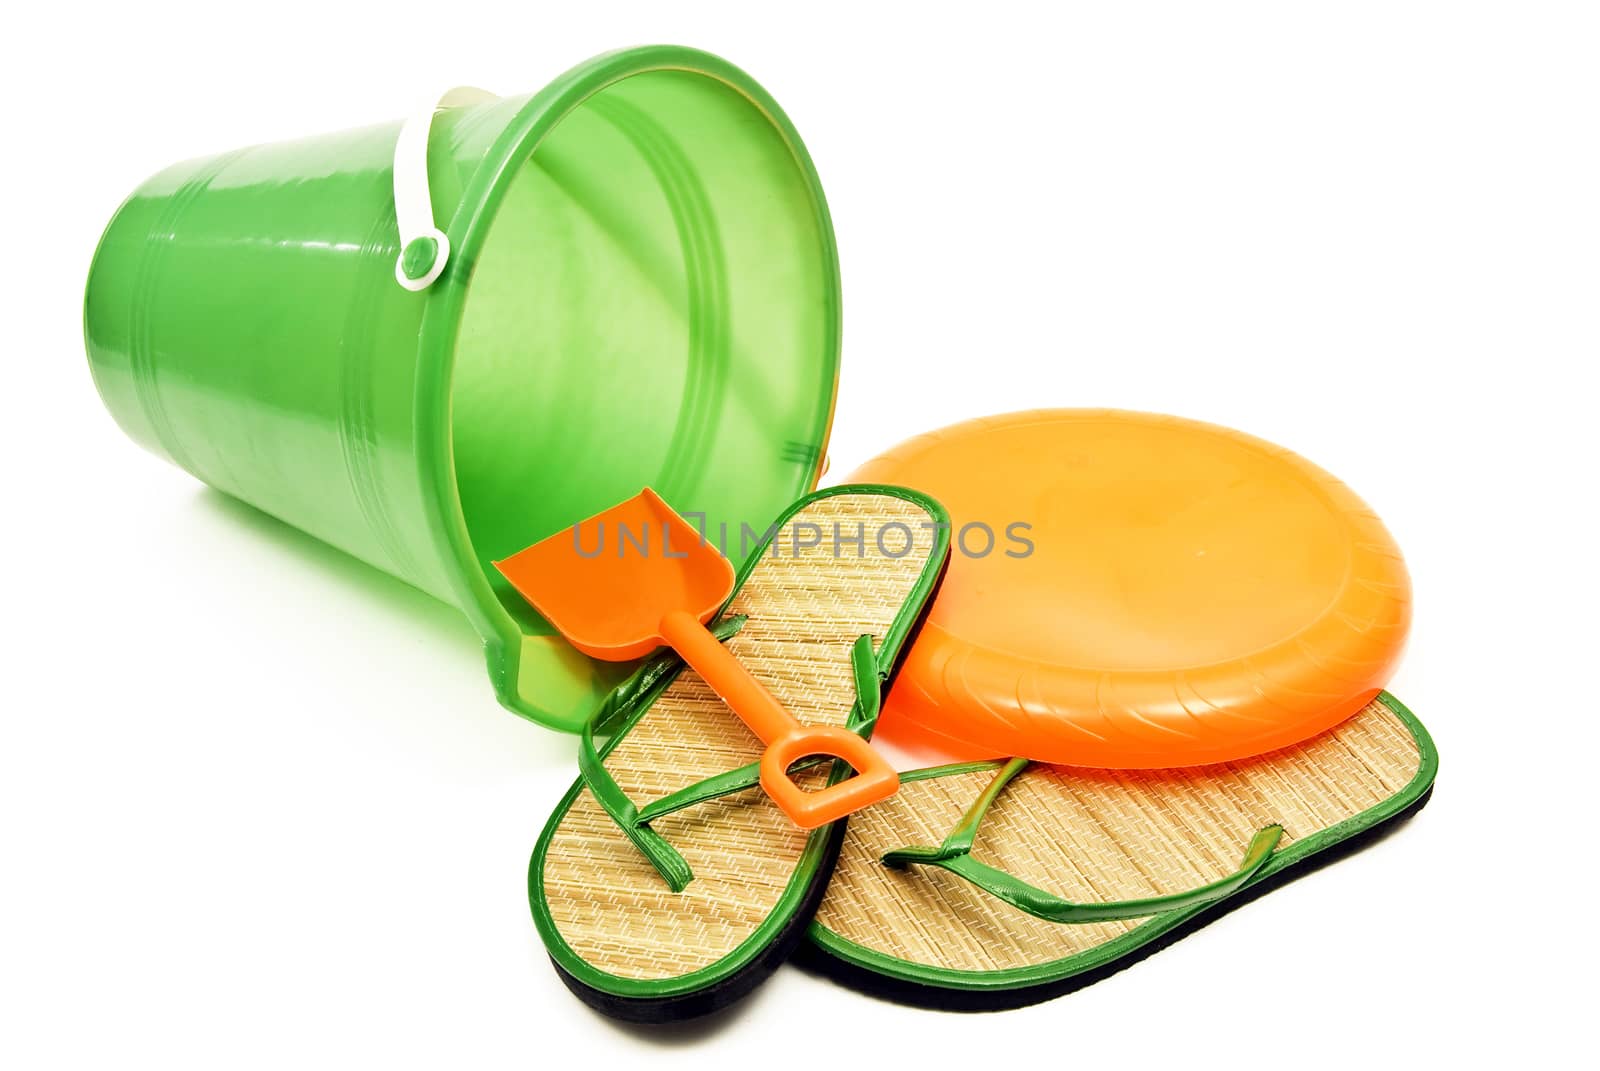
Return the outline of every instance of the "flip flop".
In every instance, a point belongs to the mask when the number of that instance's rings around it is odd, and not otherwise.
[[[582,1001],[610,1016],[637,1022],[664,1022],[709,1013],[738,999],[771,973],[799,943],[832,871],[845,823],[799,830],[757,786],[761,743],[690,668],[669,652],[655,656],[623,684],[589,722],[580,747],[581,776],[558,806],[537,842],[530,865],[529,896],[535,923],[561,979]],[[848,484],[803,498],[779,518],[744,568],[713,632],[798,720],[813,725],[842,725],[870,737],[881,693],[938,580],[948,554],[948,520],[941,506],[923,494],[899,488]],[[839,763],[812,761],[795,779],[814,789],[838,781],[849,771]]]
[[[802,961],[854,987],[905,1003],[958,1010],[995,1010],[1032,1004],[1090,984],[1131,964],[1260,894],[1349,852],[1421,809],[1431,794],[1438,758],[1427,731],[1400,702],[1384,692],[1350,719],[1308,741],[1249,760],[1177,770],[1122,771],[1042,766],[1017,759],[938,767],[904,774],[898,795],[858,814],[850,824],[835,873],[810,930]]]

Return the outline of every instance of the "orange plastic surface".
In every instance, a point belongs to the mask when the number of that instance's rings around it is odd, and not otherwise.
[[[671,611],[686,611],[700,624],[708,622],[733,591],[735,568],[700,533],[648,487],[637,495],[494,564],[518,592],[580,652],[605,661],[629,661],[646,656],[667,642],[660,629],[662,616]]]
[[[1110,768],[1155,768],[1235,760],[1301,741],[1346,719],[1380,692],[1399,660],[1410,621],[1410,583],[1398,548],[1379,520],[1349,488],[1298,455],[1242,433],[1173,417],[1107,410],[1040,410],[972,421],[913,439],[859,468],[853,481],[901,484],[926,492],[945,504],[954,525],[949,570],[885,706],[876,736],[909,747],[935,742],[953,759],[1020,755],[1051,763]]]
[[[704,626],[732,593],[736,574],[730,562],[655,492],[648,490],[494,564],[499,571],[575,648],[592,657],[613,661],[640,659],[664,644],[670,644],[765,744],[759,779],[768,796],[801,828],[816,828],[895,793],[899,777],[885,759],[860,737],[838,726],[809,726],[799,722]],[[857,773],[824,789],[807,791],[793,781],[788,767],[813,754],[844,759]]]

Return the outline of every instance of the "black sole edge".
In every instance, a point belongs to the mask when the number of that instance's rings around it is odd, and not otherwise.
[[[894,1003],[935,1010],[970,1012],[1004,1011],[1041,1003],[1086,987],[1122,971],[1265,894],[1342,859],[1395,832],[1430,801],[1433,791],[1432,783],[1418,799],[1393,816],[1247,888],[1111,962],[1050,982],[1004,990],[968,990],[928,985],[888,976],[839,959],[808,940],[798,948],[792,962],[810,972],[824,976],[845,986]]]
[[[838,858],[848,819],[835,822],[829,830],[829,839],[809,889],[795,913],[763,951],[742,969],[710,986],[688,993],[669,997],[653,998],[624,997],[590,987],[567,972],[552,957],[551,962],[565,986],[587,1006],[609,1017],[628,1023],[657,1025],[681,1022],[714,1014],[740,1001],[776,971],[802,944],[807,929],[824,896]]]

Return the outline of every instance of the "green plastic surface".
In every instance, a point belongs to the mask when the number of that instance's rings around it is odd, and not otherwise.
[[[116,213],[95,254],[85,300],[85,338],[93,375],[105,403],[128,435],[210,484],[462,609],[483,639],[496,695],[515,712],[572,731],[630,666],[595,663],[565,645],[489,564],[651,485],[680,512],[704,514],[711,528],[764,527],[787,504],[815,485],[823,461],[837,378],[841,304],[835,246],[821,187],[800,139],[772,99],[743,72],[706,53],[659,45],[608,54],[577,67],[535,94],[438,112],[428,147],[434,213],[453,250],[443,273],[425,292],[408,292],[394,279],[399,240],[391,191],[398,122],[179,163],[145,182]]]
[[[420,237],[412,240],[402,251],[401,270],[408,279],[415,280],[423,278],[434,264],[439,252],[439,242],[433,237]]]

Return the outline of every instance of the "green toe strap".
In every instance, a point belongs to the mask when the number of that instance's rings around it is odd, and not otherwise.
[[[1071,902],[1038,888],[1006,872],[973,859],[970,854],[978,827],[988,809],[1009,783],[1029,765],[1028,759],[1009,759],[939,847],[909,847],[887,852],[881,859],[885,865],[899,869],[913,864],[934,866],[958,876],[991,895],[1038,918],[1057,923],[1085,923],[1137,918],[1203,905],[1229,896],[1257,876],[1271,857],[1285,831],[1280,825],[1270,825],[1254,834],[1239,869],[1227,877],[1187,891],[1140,899],[1090,904]]]
[[[694,877],[682,855],[649,826],[653,820],[695,805],[752,788],[759,784],[759,762],[720,773],[675,791],[642,807],[637,807],[603,765],[594,736],[606,734],[637,701],[657,687],[665,675],[678,671],[683,665],[674,653],[666,652],[652,660],[613,693],[589,721],[580,737],[579,770],[592,795],[675,892],[681,892]],[[869,736],[880,711],[882,681],[870,635],[862,635],[851,648],[852,675],[856,696],[847,727],[865,737]],[[711,627],[712,633],[724,642],[741,629],[747,617],[736,614]],[[797,765],[804,767],[834,760],[816,757]]]
[[[748,789],[759,784],[759,761],[708,778],[662,797],[640,809],[638,821],[646,822],[700,803]],[[869,739],[880,712],[882,679],[877,669],[871,636],[863,635],[856,640],[850,652],[856,701],[846,728]],[[797,763],[795,769],[809,768],[832,760],[823,756]]]

